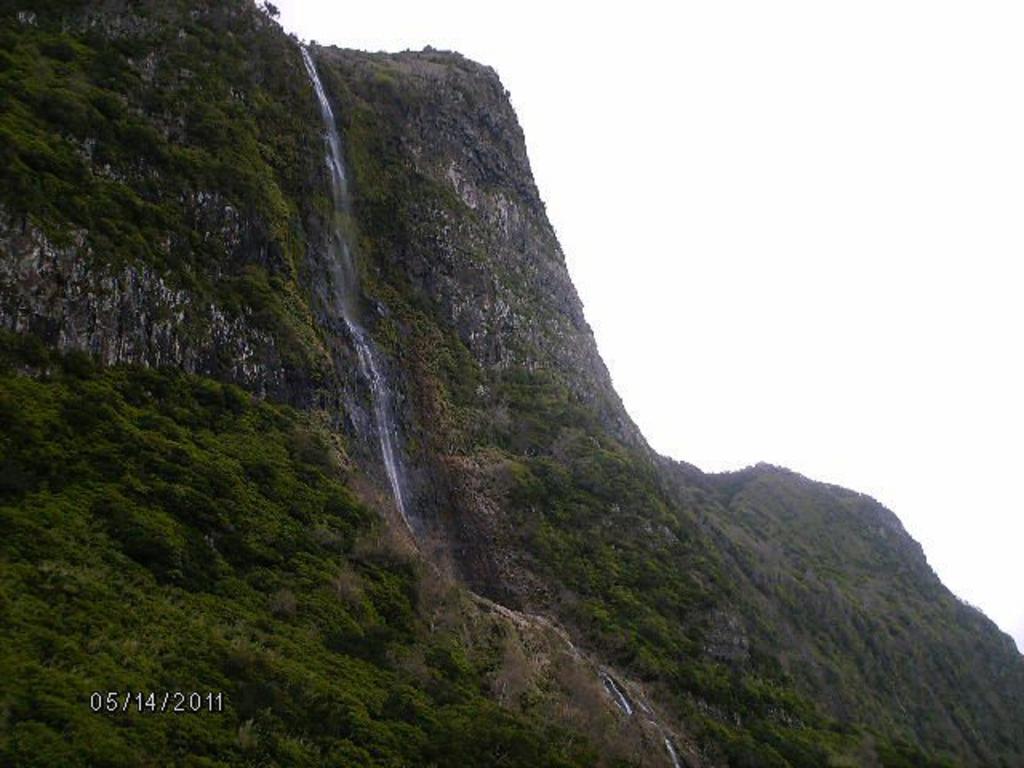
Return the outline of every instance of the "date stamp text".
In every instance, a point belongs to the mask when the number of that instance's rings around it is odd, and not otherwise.
[[[180,714],[205,713],[224,713],[225,696],[223,692],[211,691],[92,691],[89,697],[89,706],[92,711],[97,713]]]

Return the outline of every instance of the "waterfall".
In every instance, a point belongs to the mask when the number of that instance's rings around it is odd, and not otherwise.
[[[648,715],[646,722],[660,737],[673,768],[685,768],[671,739],[665,729],[657,719],[652,709],[641,697],[637,701],[644,712]],[[623,689],[608,672],[602,670],[598,672],[606,690],[619,708],[627,718],[632,717],[635,711],[633,705]]]
[[[627,717],[633,715],[633,708],[629,700],[619,687],[611,676],[606,673],[602,672],[600,676],[607,690],[611,694],[617,705]]]
[[[671,760],[674,768],[683,768],[674,746],[669,738],[666,736],[664,739],[664,744]]]
[[[397,427],[393,414],[390,389],[376,357],[373,342],[358,320],[359,294],[358,274],[343,225],[350,217],[350,202],[341,144],[332,109],[308,50],[302,45],[301,50],[303,61],[315,91],[325,129],[326,165],[330,173],[334,219],[331,223],[328,247],[328,268],[332,285],[329,298],[337,315],[341,318],[356,349],[360,373],[369,386],[374,420],[385,470],[397,510],[411,533],[415,533],[407,512],[402,483],[402,469],[396,445]]]

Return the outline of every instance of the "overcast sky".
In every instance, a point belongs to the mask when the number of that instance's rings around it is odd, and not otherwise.
[[[1024,297],[1024,5],[1010,2],[730,2],[578,4],[391,1],[353,3],[280,0],[282,24],[302,38],[365,50],[453,49],[497,69],[524,127],[533,170],[604,358],[628,409],[656,449],[714,472],[766,461],[871,494],[896,512],[946,584],[1024,643],[1024,504],[1021,491],[1024,426]]]

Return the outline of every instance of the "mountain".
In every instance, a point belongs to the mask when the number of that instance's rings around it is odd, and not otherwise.
[[[1024,662],[1008,635],[945,589],[894,514],[864,496],[767,465],[715,476],[652,452],[612,388],[531,174],[522,133],[497,74],[452,52],[377,54],[298,44],[263,9],[242,1],[56,0],[33,8],[0,3],[0,597],[0,761],[7,765],[858,766],[1024,765]]]

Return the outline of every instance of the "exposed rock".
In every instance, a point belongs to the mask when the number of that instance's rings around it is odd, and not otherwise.
[[[740,617],[725,610],[719,610],[714,613],[710,630],[707,635],[705,651],[714,658],[729,662],[741,663],[746,661],[749,657],[749,639]]]
[[[175,366],[189,372],[209,374],[234,381],[262,395],[282,396],[285,383],[279,356],[271,337],[253,328],[245,317],[229,317],[222,309],[180,288],[173,288],[154,269],[143,264],[131,264],[117,270],[96,263],[81,231],[73,234],[68,245],[57,245],[35,226],[24,222],[16,227],[7,216],[0,218],[0,326],[22,333],[33,333],[57,348],[81,350],[95,355],[106,365],[125,363],[153,366]]]

